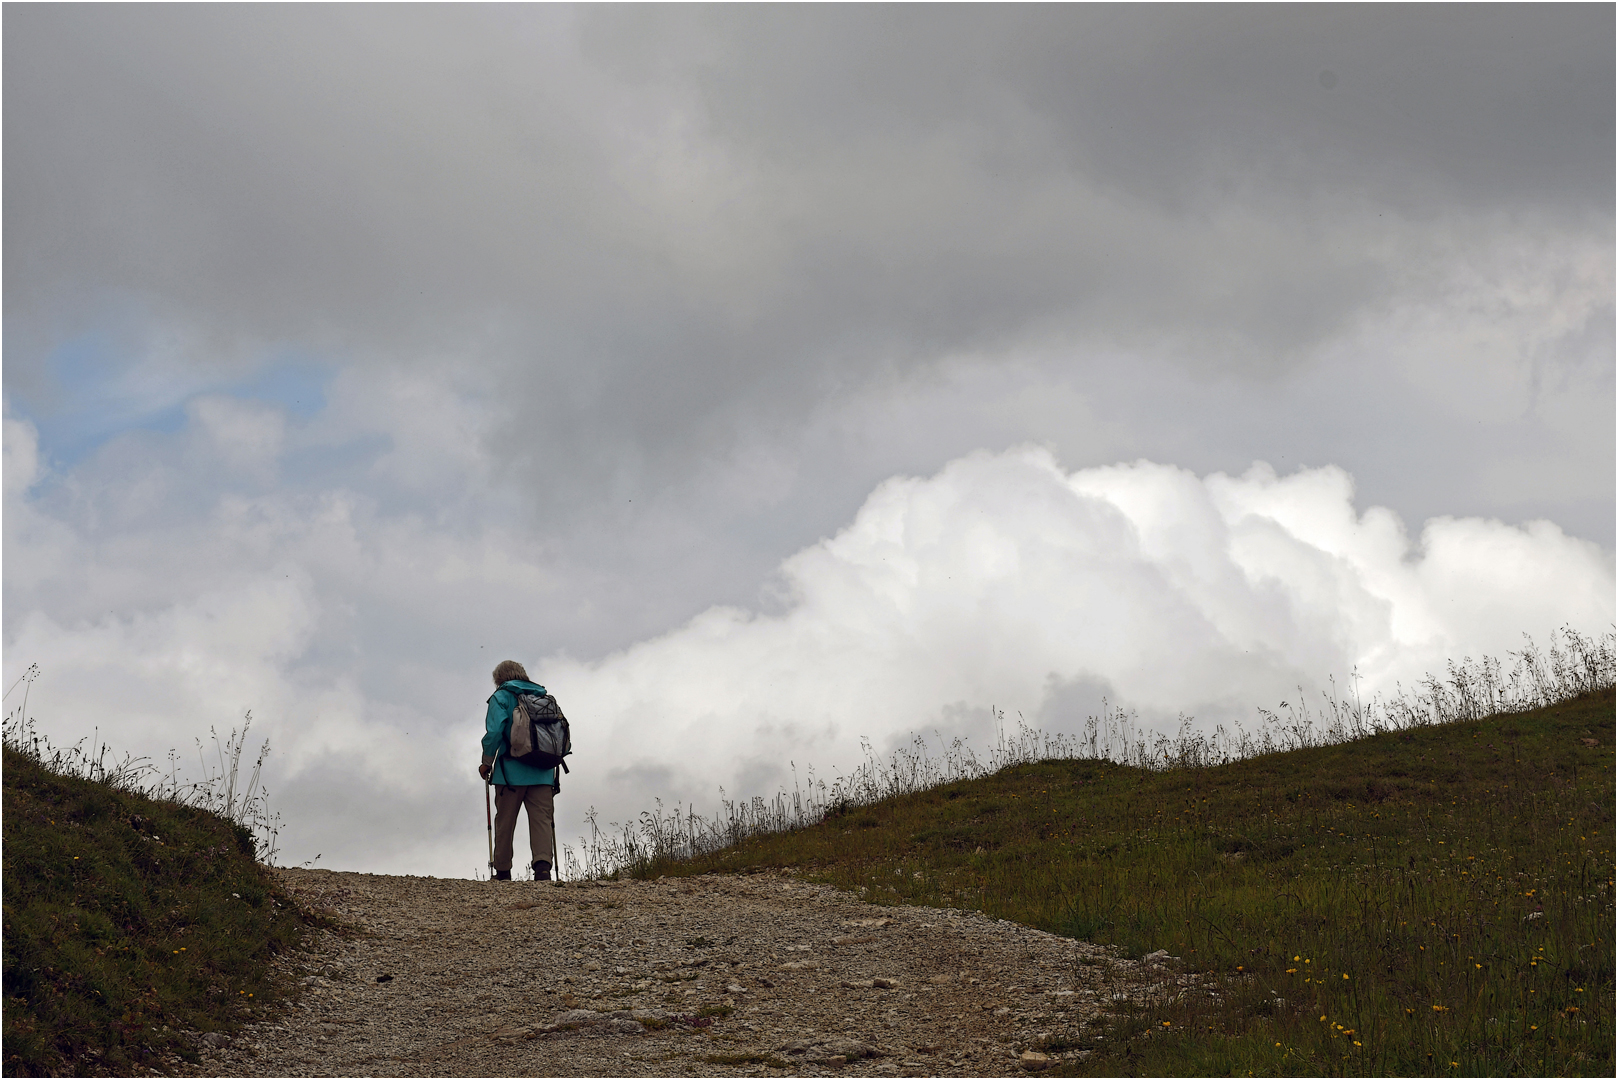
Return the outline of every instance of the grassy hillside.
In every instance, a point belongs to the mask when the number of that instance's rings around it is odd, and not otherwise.
[[[1097,1074],[1611,1075],[1614,1063],[1614,695],[1610,689],[1545,709],[1386,733],[1352,742],[1272,754],[1212,767],[1152,771],[1098,761],[1046,761],[857,808],[805,829],[768,835],[690,861],[655,860],[636,869],[645,875],[794,867],[878,901],[970,907],[1054,932],[1117,945],[1135,955],[1164,948],[1192,967],[1221,974],[1223,991],[1127,1018],[1083,1065]]]
[[[164,1071],[197,1057],[187,1033],[227,1030],[268,1003],[278,990],[267,967],[270,956],[297,943],[302,919],[254,860],[254,838],[247,829],[201,809],[143,797],[112,785],[48,770],[32,755],[5,746],[3,793],[4,985],[4,1075],[85,1075]]]

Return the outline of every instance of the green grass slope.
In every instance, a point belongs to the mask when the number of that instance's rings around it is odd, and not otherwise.
[[[278,992],[267,963],[274,954],[297,944],[302,918],[253,858],[253,838],[247,830],[202,810],[152,800],[105,784],[50,772],[31,756],[6,747],[3,772],[4,1075],[97,1075],[169,1070],[197,1056],[185,1032],[229,1030]]]
[[[1210,768],[1150,771],[1095,761],[1048,761],[854,810],[807,829],[762,837],[691,862],[655,862],[640,869],[653,875],[793,866],[877,901],[970,907],[1061,934],[1113,944],[1135,955],[1164,948],[1195,969],[1219,973],[1223,990],[1126,1018],[1080,1066],[1097,1074],[1184,1075],[1612,1075],[1614,1063],[1614,695],[1611,689],[1533,712],[1389,733],[1345,744],[1279,753]]]

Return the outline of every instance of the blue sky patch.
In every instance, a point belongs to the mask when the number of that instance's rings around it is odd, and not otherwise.
[[[12,413],[31,421],[38,431],[41,453],[55,468],[71,468],[118,435],[135,430],[169,433],[180,431],[186,423],[185,403],[200,394],[219,394],[276,405],[294,419],[307,420],[326,407],[325,387],[334,369],[309,354],[288,350],[268,357],[250,375],[226,381],[205,368],[187,364],[166,372],[120,355],[112,337],[90,333],[63,344],[51,353],[45,364],[46,380],[32,392],[7,390]]]

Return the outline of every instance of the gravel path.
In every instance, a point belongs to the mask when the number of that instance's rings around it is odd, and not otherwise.
[[[307,905],[328,910],[360,933],[318,935],[310,952],[293,959],[307,988],[292,1005],[219,1046],[205,1048],[201,1072],[218,1075],[522,1076],[527,1075],[997,1075],[1042,1070],[1050,1061],[1024,1054],[1063,1037],[1076,1055],[1097,1036],[1085,1029],[1113,1001],[1141,1001],[1181,990],[1201,980],[1172,973],[1163,954],[1133,963],[1105,949],[964,911],[869,905],[835,889],[774,874],[568,884],[505,883],[280,869],[286,886]]]

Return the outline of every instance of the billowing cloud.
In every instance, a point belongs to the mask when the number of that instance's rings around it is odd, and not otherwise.
[[[1261,463],[1237,479],[1144,462],[1067,473],[1041,448],[957,459],[932,478],[894,478],[879,486],[846,529],[784,562],[778,585],[783,609],[773,612],[712,608],[676,631],[590,664],[554,659],[542,669],[588,721],[580,740],[597,739],[626,772],[703,757],[676,790],[697,799],[718,777],[786,777],[785,760],[853,768],[862,738],[884,748],[915,733],[959,733],[965,716],[983,748],[992,736],[989,707],[1019,710],[1051,732],[1077,732],[1086,714],[1101,713],[1101,692],[1167,731],[1181,712],[1211,722],[1253,721],[1256,708],[1357,672],[1362,695],[1391,694],[1455,657],[1520,650],[1524,631],[1544,639],[1563,622],[1600,634],[1613,618],[1611,560],[1546,521],[1516,528],[1478,519],[1434,519],[1413,542],[1397,517],[1380,507],[1356,512],[1351,478],[1333,467],[1280,476]],[[1092,699],[1078,704],[1063,687],[1090,687]]]

